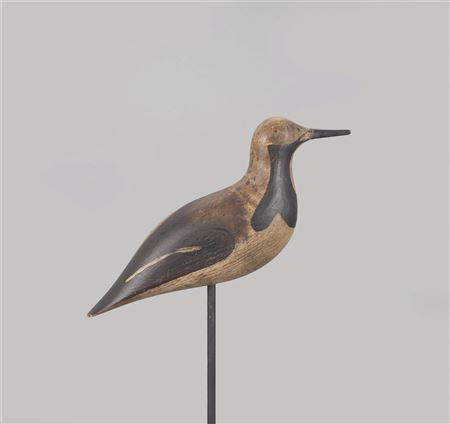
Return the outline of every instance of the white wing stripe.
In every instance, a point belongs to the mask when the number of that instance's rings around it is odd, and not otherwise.
[[[201,246],[190,246],[192,247],[187,247],[181,248],[169,253],[163,255],[153,260],[141,267],[134,273],[126,279],[126,283],[132,280],[135,276],[139,274],[148,268],[152,266],[170,256],[179,253],[187,253],[196,251],[201,250]]]

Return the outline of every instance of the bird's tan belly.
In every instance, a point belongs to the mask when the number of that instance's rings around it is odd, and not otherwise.
[[[255,232],[250,226],[246,237],[240,241],[238,240],[234,249],[230,255],[223,260],[207,268],[202,269],[176,279],[149,290],[141,295],[142,298],[156,295],[178,290],[229,281],[253,272],[267,263],[277,255],[285,246],[293,234],[294,228],[289,227],[278,214],[267,229],[263,231]]]

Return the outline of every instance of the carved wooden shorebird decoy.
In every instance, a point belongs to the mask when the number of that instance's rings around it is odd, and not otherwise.
[[[263,121],[256,129],[252,139],[249,166],[245,175],[236,183],[227,188],[196,200],[179,209],[162,222],[146,239],[112,287],[87,315],[94,316],[135,301],[148,297],[183,289],[215,284],[238,278],[254,271],[266,264],[282,250],[292,236],[297,220],[297,200],[291,170],[291,159],[297,148],[310,139],[351,134],[349,130],[322,130],[308,129],[283,118],[275,117]]]

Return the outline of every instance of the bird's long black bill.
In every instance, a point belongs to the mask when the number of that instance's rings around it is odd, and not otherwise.
[[[346,135],[352,134],[351,133],[351,131],[347,129],[339,130],[329,130],[313,129],[312,132],[310,139],[320,138],[331,137]]]

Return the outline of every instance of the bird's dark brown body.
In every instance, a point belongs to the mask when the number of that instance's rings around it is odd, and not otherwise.
[[[143,298],[177,290],[224,282],[247,274],[263,266],[278,254],[287,243],[292,235],[297,220],[297,201],[291,174],[291,158],[298,146],[309,139],[337,135],[349,134],[347,130],[333,131],[309,130],[283,118],[270,118],[258,126],[253,137],[249,167],[244,177],[232,186],[194,201],[179,209],[160,224],[146,239],[112,287],[90,312],[89,316],[97,315],[117,307]]]

